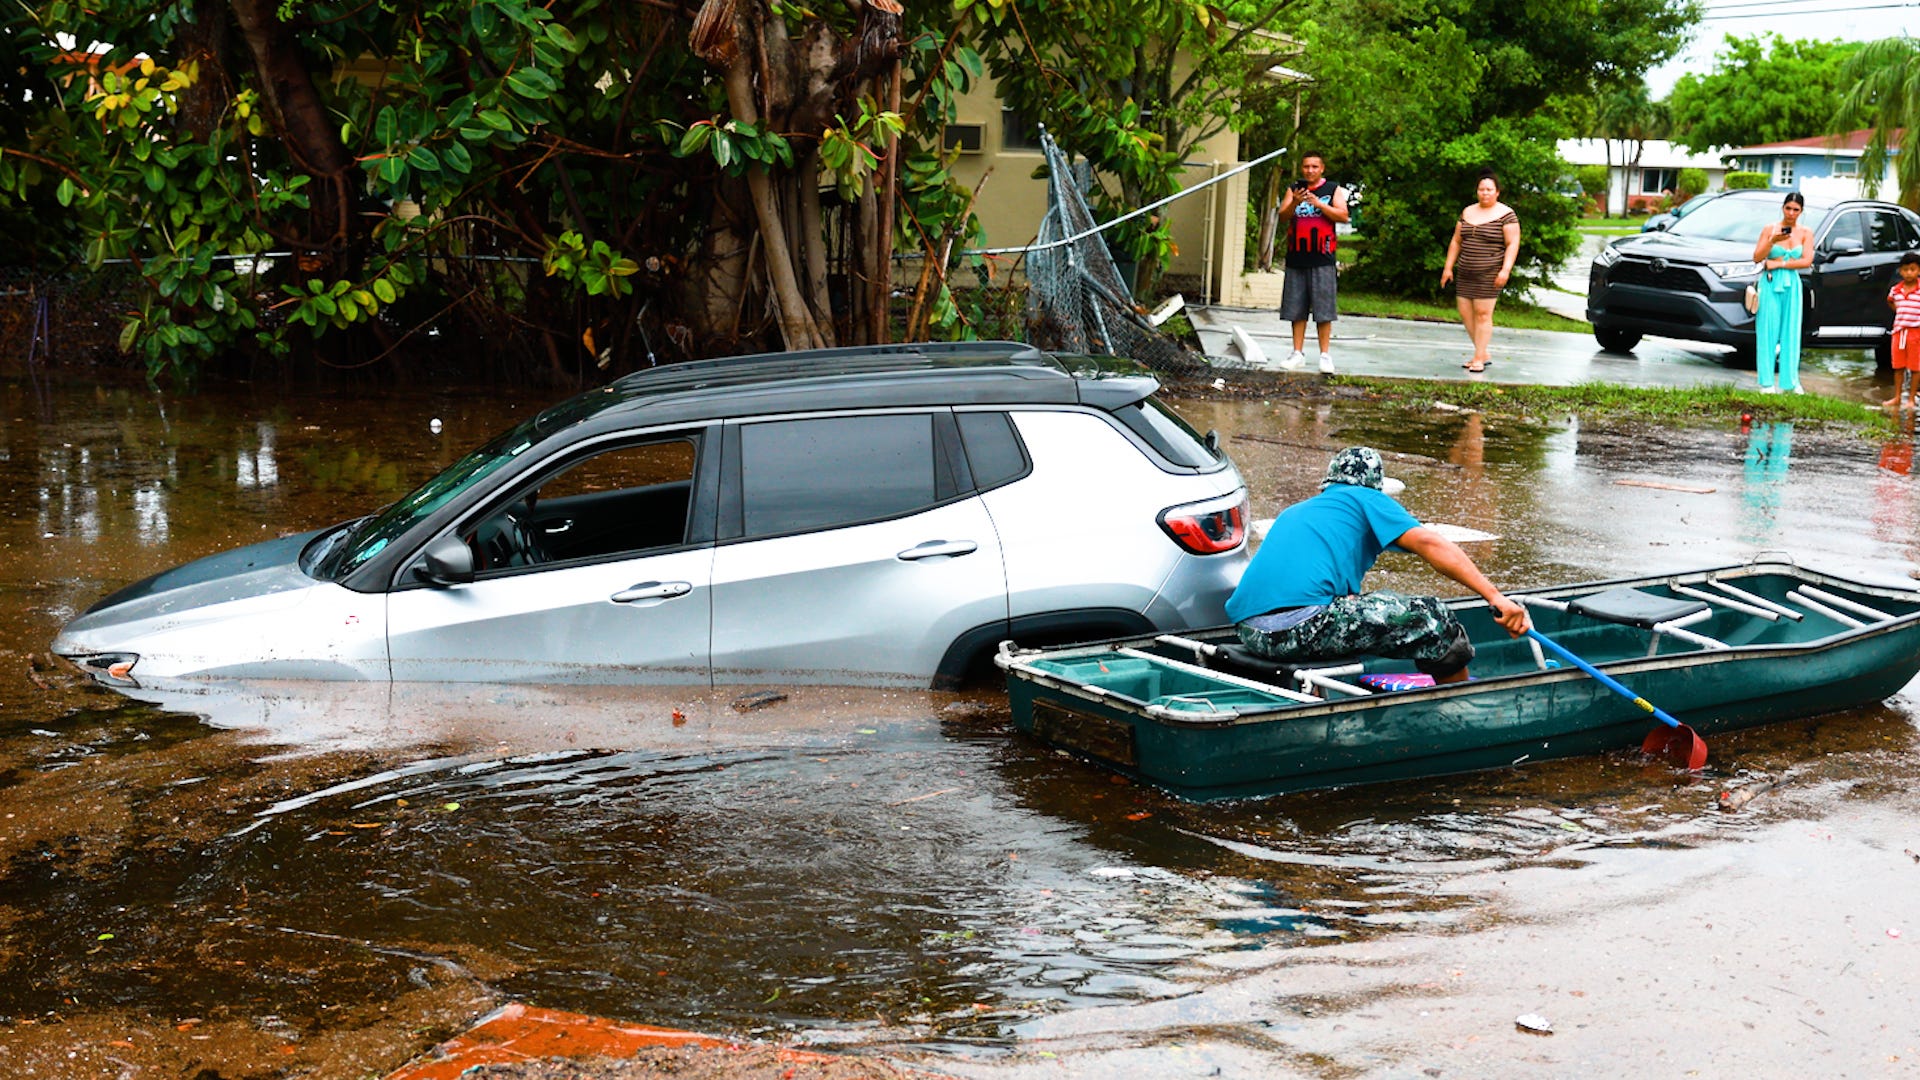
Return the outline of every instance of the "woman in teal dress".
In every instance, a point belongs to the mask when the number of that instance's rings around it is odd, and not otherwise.
[[[1811,231],[1798,223],[1804,208],[1804,197],[1797,191],[1787,194],[1783,202],[1780,222],[1767,226],[1754,247],[1753,260],[1763,268],[1757,283],[1758,305],[1755,321],[1756,343],[1756,377],[1763,392],[1802,392],[1798,374],[1802,323],[1802,288],[1797,270],[1813,265],[1813,240]]]

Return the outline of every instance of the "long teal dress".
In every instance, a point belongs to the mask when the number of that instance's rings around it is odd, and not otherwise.
[[[1783,267],[1763,272],[1757,287],[1759,299],[1755,322],[1756,338],[1756,372],[1758,385],[1763,389],[1772,389],[1776,384],[1776,370],[1779,388],[1793,392],[1801,392],[1798,374],[1801,345],[1802,310],[1802,287],[1797,269]],[[1768,259],[1793,260],[1801,255],[1802,247],[1787,248],[1775,243],[1769,252]]]

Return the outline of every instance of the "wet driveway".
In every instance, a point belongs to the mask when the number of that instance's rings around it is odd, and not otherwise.
[[[60,623],[110,589],[190,557],[371,510],[539,403],[425,395],[149,394],[0,386],[0,957],[0,1075],[226,1077],[381,1075],[504,999],[728,1034],[861,1047],[961,1075],[1487,1076],[1615,1073],[1889,1075],[1920,1061],[1912,1004],[1920,994],[1920,800],[1914,796],[1917,698],[1716,739],[1708,775],[1694,780],[1623,755],[1406,784],[1198,807],[1125,783],[1010,733],[1002,695],[793,688],[787,701],[747,713],[731,707],[740,691],[247,685],[149,707],[80,685],[44,657]],[[1217,428],[1254,488],[1256,518],[1312,491],[1330,446],[1363,441],[1393,451],[1415,515],[1497,535],[1469,548],[1499,583],[1516,587],[1733,562],[1770,550],[1845,575],[1910,586],[1920,522],[1909,433],[1882,445],[1785,424],[1676,430],[1257,400],[1180,403],[1195,426]],[[1453,592],[1404,557],[1389,557],[1380,585]],[[1713,810],[1720,790],[1788,779],[1735,815]],[[1515,1029],[1524,1012],[1552,1021],[1549,1037]]]

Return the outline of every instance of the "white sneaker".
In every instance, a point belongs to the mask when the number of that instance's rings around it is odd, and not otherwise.
[[[1304,366],[1306,358],[1303,352],[1299,350],[1295,350],[1280,364],[1285,370],[1299,370]]]
[[[1322,374],[1326,374],[1330,375],[1335,373],[1335,368],[1330,353],[1326,352],[1319,353],[1319,370]]]

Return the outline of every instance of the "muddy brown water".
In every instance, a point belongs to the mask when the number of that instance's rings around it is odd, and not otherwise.
[[[1010,732],[1003,695],[806,688],[751,714],[730,708],[739,690],[241,684],[152,706],[85,685],[44,655],[59,624],[111,589],[190,557],[371,511],[544,401],[404,393],[356,397],[226,389],[193,394],[0,384],[0,854],[0,1076],[378,1076],[509,998],[658,1025],[878,1051],[962,1075],[1487,1075],[1812,1069],[1876,1076],[1920,1063],[1911,1003],[1920,989],[1915,714],[1920,698],[1716,739],[1707,776],[1690,779],[1626,755],[1238,804],[1195,806],[1116,779]],[[1469,548],[1500,584],[1518,586],[1728,563],[1773,549],[1839,573],[1906,586],[1920,536],[1910,431],[1883,444],[1783,425],[1653,428],[1252,397],[1178,403],[1198,428],[1216,428],[1248,479],[1257,519],[1313,491],[1329,448],[1360,441],[1392,451],[1415,515],[1497,535]],[[1400,589],[1456,592],[1404,557],[1388,557],[1376,582]],[[1736,815],[1712,810],[1719,790],[1788,778]],[[1555,1035],[1519,1033],[1520,1013],[1547,1014]],[[1648,1036],[1685,1016],[1685,1040]]]

